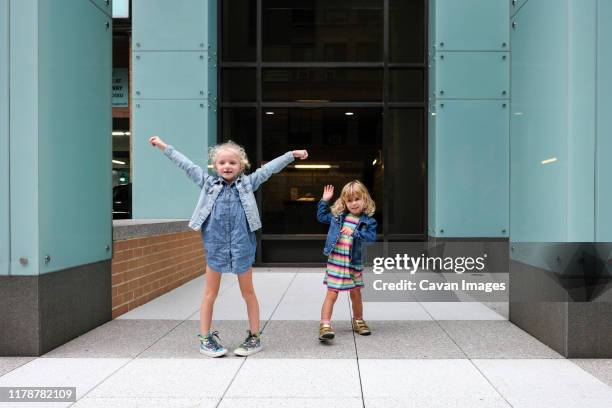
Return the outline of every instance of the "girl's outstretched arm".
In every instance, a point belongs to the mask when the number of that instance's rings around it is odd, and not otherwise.
[[[333,185],[325,185],[322,199],[319,201],[317,209],[317,220],[322,223],[330,224],[331,220],[331,212],[329,206],[329,202],[333,196],[334,189]]]
[[[279,172],[292,162],[297,158],[304,160],[309,156],[306,150],[297,150],[295,151],[290,151],[281,156],[278,157],[267,163],[248,176],[251,182],[252,191],[255,191],[274,174]]]
[[[201,167],[195,164],[185,156],[173,148],[173,146],[166,144],[160,137],[154,136],[149,139],[149,143],[163,151],[163,154],[185,171],[188,177],[201,188],[206,180],[209,176]]]

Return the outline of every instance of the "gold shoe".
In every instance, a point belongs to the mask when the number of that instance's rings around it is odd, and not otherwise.
[[[326,341],[333,340],[335,336],[335,334],[330,324],[322,324],[320,325],[319,334],[319,340],[322,341]]]
[[[357,332],[360,335],[368,335],[372,334],[370,329],[363,319],[352,319],[352,325],[353,331]]]

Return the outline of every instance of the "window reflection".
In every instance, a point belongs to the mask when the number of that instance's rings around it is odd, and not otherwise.
[[[264,233],[284,234],[327,233],[327,227],[316,222],[316,205],[321,196],[324,184],[335,185],[337,198],[342,187],[348,182],[355,179],[363,181],[370,190],[380,209],[376,215],[380,223],[382,216],[382,165],[381,160],[382,138],[382,108],[341,109],[337,108],[303,109],[275,109],[273,115],[263,115],[263,138],[262,142],[264,160],[268,161],[287,151],[302,148],[309,149],[309,160],[305,162],[295,162],[280,174],[270,179],[263,187],[263,205],[262,205]],[[353,113],[350,117],[347,112]]]

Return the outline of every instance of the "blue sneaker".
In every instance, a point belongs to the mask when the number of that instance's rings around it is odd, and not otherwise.
[[[248,334],[247,338],[244,341],[239,347],[234,350],[234,352],[236,355],[245,357],[256,353],[262,350],[263,348],[261,341],[260,335],[252,333],[250,330],[247,330]]]
[[[198,334],[198,338],[200,341],[200,353],[210,357],[219,357],[224,355],[227,353],[227,349],[222,346],[219,342],[218,331],[209,332],[205,335]]]

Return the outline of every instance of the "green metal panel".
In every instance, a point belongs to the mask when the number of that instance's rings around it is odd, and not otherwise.
[[[9,0],[0,0],[0,275],[9,275],[10,245],[10,235],[9,224],[10,220],[9,205],[9,96]]]
[[[440,101],[436,102],[435,168],[436,184],[437,236],[450,237],[508,237],[509,196],[508,117],[509,108],[504,101],[454,101]]]
[[[217,52],[218,48],[217,43],[217,0],[208,0],[207,17],[207,41],[209,46],[208,50],[209,52],[207,80],[206,79],[208,104],[209,106],[207,123],[208,139],[208,145],[211,146],[217,143],[217,112],[218,108],[217,89],[217,74],[218,56]]]
[[[515,17],[516,28],[512,30],[512,100],[510,149],[511,165],[510,205],[511,239],[517,242],[562,242],[567,239],[568,195],[567,177],[568,167],[568,87],[567,9],[555,0],[527,1]]]
[[[483,50],[496,50],[503,51],[509,49],[509,35],[508,26],[502,23],[509,21],[509,9],[507,0],[436,0],[436,46],[438,50],[468,51]]]
[[[597,120],[596,124],[597,130],[596,185],[596,242],[612,242],[612,161],[610,157],[612,150],[612,101],[612,49],[609,41],[612,37],[612,3],[608,0],[598,0],[597,20],[597,90]]]
[[[435,86],[433,90],[437,99],[493,99],[508,98],[509,90],[509,52],[448,52],[438,51],[435,58]]]
[[[135,52],[133,60],[133,100],[144,99],[204,99],[206,95],[206,86],[208,73],[206,52]]]
[[[207,141],[206,126],[207,110],[206,101],[160,101],[147,100],[137,102],[133,111],[132,144],[133,176],[133,210],[134,218],[189,218],[197,201],[199,191],[195,185],[186,177],[185,173],[168,160],[158,149],[151,147],[147,141],[150,136],[157,135],[163,138],[167,143],[171,144],[204,169],[207,164]]]
[[[203,50],[207,49],[206,32],[207,23],[205,25],[207,1],[203,0],[183,0],[179,1],[157,0],[132,0],[132,9],[133,37],[132,42],[134,50]]]
[[[10,275],[38,275],[38,173],[38,84],[38,1],[10,1],[10,8],[10,135],[16,135],[11,138],[10,149],[10,228],[11,254]],[[27,264],[23,265],[19,262],[20,258],[27,259]]]
[[[597,21],[596,6],[597,0],[569,0],[569,25],[572,34],[568,38],[568,96],[569,116],[568,143],[568,224],[567,241],[572,242],[593,242],[595,238],[595,183],[593,182],[595,175],[594,159],[595,155],[595,134],[596,88],[596,26]]]
[[[508,1],[510,4],[510,16],[514,16],[525,3],[528,0],[508,0]]]
[[[91,2],[96,6],[104,13],[110,17],[112,17],[112,0],[88,0]]]
[[[112,36],[111,18],[89,2],[78,0],[39,0],[39,148],[39,203],[40,257],[50,256],[50,262],[41,262],[40,273],[50,272],[111,258],[112,241],[111,120]]]

